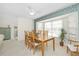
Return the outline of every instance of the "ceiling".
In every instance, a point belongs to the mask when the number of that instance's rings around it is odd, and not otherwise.
[[[53,12],[54,12],[61,9],[65,8],[71,5],[73,5],[73,3],[0,3],[0,14],[7,14],[16,16],[21,17],[29,17],[33,19],[35,19],[50,13]],[[30,15],[29,12],[29,8],[28,10],[29,5],[36,13],[34,15]]]

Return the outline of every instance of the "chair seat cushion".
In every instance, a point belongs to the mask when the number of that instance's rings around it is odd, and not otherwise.
[[[68,44],[68,48],[72,51],[76,51],[76,47],[74,45]]]

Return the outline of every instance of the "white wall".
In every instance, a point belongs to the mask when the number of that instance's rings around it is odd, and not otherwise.
[[[18,40],[20,40],[24,39],[24,31],[29,31],[33,30],[34,26],[34,24],[32,23],[34,23],[33,19],[30,18],[18,17],[12,15],[8,15],[2,14],[4,15],[0,15],[0,27],[8,27],[9,24],[11,28],[11,39],[15,39],[14,34],[14,26],[17,26],[18,28]]]
[[[0,26],[7,27],[9,25],[17,26],[17,20],[16,19],[17,17],[10,15],[3,15],[1,16],[0,17],[1,17],[0,22],[1,23]]]
[[[18,40],[24,40],[25,39],[25,35],[24,31],[32,31],[34,28],[34,23],[32,19],[28,18],[18,17]]]

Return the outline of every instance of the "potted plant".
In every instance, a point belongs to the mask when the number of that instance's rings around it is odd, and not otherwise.
[[[64,41],[65,35],[66,33],[64,29],[61,29],[60,40],[61,38],[60,45],[60,46],[64,46]]]

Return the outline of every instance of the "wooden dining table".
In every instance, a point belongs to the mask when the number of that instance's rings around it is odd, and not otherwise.
[[[44,56],[45,48],[45,43],[50,42],[48,41],[52,41],[53,52],[54,50],[55,52],[55,37],[50,36],[48,39],[41,38],[39,39],[38,35],[40,34],[36,33],[38,34],[35,33],[32,35],[33,39],[34,40],[39,43],[40,42],[41,42],[40,46],[41,44],[41,50],[42,56]]]
[[[54,50],[55,52],[55,37],[50,37],[49,39],[45,40],[37,40],[40,41],[42,44],[41,51],[43,57],[44,55],[45,48],[43,47],[45,47],[45,43],[50,42],[48,41],[52,41],[53,52]]]

